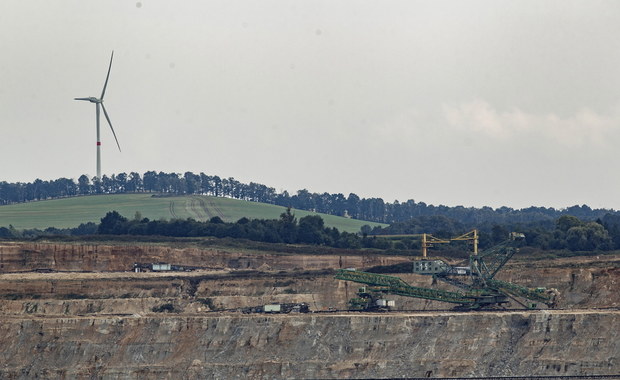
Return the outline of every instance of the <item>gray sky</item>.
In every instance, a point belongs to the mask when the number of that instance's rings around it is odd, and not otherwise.
[[[28,181],[95,174],[95,106],[72,98],[100,95],[112,49],[115,55],[105,103],[123,150],[119,154],[107,124],[102,131],[102,170],[104,174],[137,171],[200,172],[262,183],[280,190],[355,193],[363,197],[381,197],[387,201],[412,199],[433,204],[522,208],[532,205],[561,208],[577,204],[620,209],[620,152],[616,149],[620,142],[620,1],[288,1],[153,1],[4,1],[0,2],[0,181]]]

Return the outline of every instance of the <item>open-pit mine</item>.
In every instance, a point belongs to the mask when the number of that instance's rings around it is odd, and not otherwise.
[[[332,250],[325,254],[247,251],[230,248],[202,248],[192,245],[31,242],[0,242],[0,379],[88,379],[323,378],[395,378],[520,377],[611,378],[620,374],[620,255],[581,256],[547,259],[515,256],[498,275],[499,280],[533,288],[540,287],[556,290],[554,306],[529,309],[514,301],[489,310],[454,311],[450,303],[393,295],[387,297],[394,303],[390,310],[349,312],[349,300],[357,295],[360,284],[334,278],[337,270],[351,268],[359,270],[410,262],[412,257]],[[408,284],[424,288],[443,287],[430,277],[411,273],[395,273]]]

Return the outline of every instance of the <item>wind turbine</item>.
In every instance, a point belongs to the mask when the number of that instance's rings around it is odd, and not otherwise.
[[[120,145],[117,138],[114,130],[111,123],[109,116],[103,103],[104,97],[110,74],[113,56],[113,50],[112,53],[109,66],[106,78],[100,98],[93,97],[81,98],[74,98],[75,100],[88,101],[96,104],[96,124],[97,146],[97,179],[101,181],[101,156],[100,151],[101,147],[100,130],[100,108],[102,109],[106,119],[110,127],[116,141],[119,151],[121,151]]]

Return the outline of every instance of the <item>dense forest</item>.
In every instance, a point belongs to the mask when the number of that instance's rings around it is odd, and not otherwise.
[[[175,195],[198,194],[218,196],[271,204],[376,222],[387,223],[405,222],[415,218],[435,216],[443,216],[457,222],[464,228],[478,228],[483,225],[510,225],[537,222],[551,224],[562,215],[570,215],[589,221],[601,219],[608,214],[617,214],[614,210],[594,209],[584,205],[559,209],[540,207],[532,207],[521,209],[503,207],[495,209],[488,207],[477,208],[460,206],[452,207],[442,205],[436,206],[412,200],[387,202],[380,198],[361,198],[352,192],[347,197],[343,194],[313,193],[305,189],[298,191],[292,195],[287,191],[278,192],[272,187],[252,182],[248,184],[239,182],[233,178],[225,178],[189,172],[183,174],[149,171],[141,175],[135,172],[105,176],[100,180],[90,179],[85,175],[80,176],[76,183],[73,179],[62,178],[50,181],[36,180],[30,183],[16,183],[0,182],[0,205],[84,195],[147,192]]]
[[[553,221],[537,221],[525,223],[512,223],[500,224],[483,222],[477,228],[480,233],[480,243],[482,248],[491,246],[505,240],[511,230],[525,233],[525,245],[545,250],[596,251],[597,250],[604,251],[620,249],[620,215],[609,213],[595,221],[583,220],[571,215],[563,215]],[[367,228],[366,232],[377,236],[386,235],[411,234],[430,233],[439,238],[448,238],[457,236],[472,229],[455,220],[442,216],[426,216],[395,223],[385,228]]]

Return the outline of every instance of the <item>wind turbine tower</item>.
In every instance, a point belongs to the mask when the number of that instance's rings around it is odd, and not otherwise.
[[[117,138],[109,117],[109,116],[103,103],[104,97],[110,74],[112,64],[113,54],[113,50],[112,52],[109,67],[106,78],[100,98],[93,97],[79,98],[75,98],[75,100],[88,101],[96,104],[96,120],[97,154],[97,179],[101,181],[101,157],[100,120],[100,108],[102,109],[106,119],[110,127],[113,134],[118,147],[120,152],[121,150],[120,145]]]

